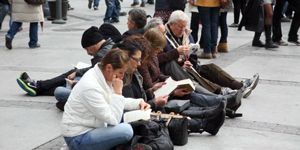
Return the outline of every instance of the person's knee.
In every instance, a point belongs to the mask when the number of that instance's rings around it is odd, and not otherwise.
[[[54,92],[54,95],[57,100],[61,102],[63,102],[67,101],[67,99],[70,93],[70,90],[69,90],[64,87],[57,87]]]
[[[122,138],[126,141],[130,141],[132,138],[134,133],[133,132],[132,126],[130,124],[124,123],[119,125],[123,126],[122,127],[122,133],[120,134],[121,138]]]

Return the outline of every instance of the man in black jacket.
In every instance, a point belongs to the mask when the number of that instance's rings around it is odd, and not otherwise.
[[[54,90],[59,86],[65,86],[66,84],[66,78],[70,80],[74,80],[76,76],[77,77],[80,77],[89,69],[102,59],[107,52],[110,51],[114,43],[110,38],[105,39],[105,38],[100,32],[98,28],[93,26],[86,30],[83,34],[81,42],[82,46],[87,52],[90,55],[94,57],[91,60],[91,62],[92,66],[87,68],[81,69],[72,69],[65,73],[51,79],[34,81],[34,80],[30,78],[26,72],[22,73],[20,77],[17,80],[17,82],[21,88],[25,91],[31,96],[47,95],[52,96],[54,95]]]

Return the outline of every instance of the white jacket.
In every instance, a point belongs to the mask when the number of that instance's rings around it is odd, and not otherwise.
[[[87,72],[84,75],[72,90],[72,91],[64,108],[64,112],[62,120],[62,135],[66,137],[73,137],[84,133],[90,130],[97,128],[104,128],[108,125],[116,125],[120,123],[123,113],[124,109],[128,110],[139,109],[139,104],[143,99],[138,99],[126,98],[121,95],[114,94],[112,87],[108,85],[100,69],[97,64]]]

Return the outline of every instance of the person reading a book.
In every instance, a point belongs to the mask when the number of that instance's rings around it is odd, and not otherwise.
[[[35,80],[29,77],[29,75],[24,71],[17,80],[18,85],[30,96],[37,96],[46,95],[51,96],[55,95],[58,101],[59,101],[56,105],[59,109],[63,110],[63,106],[69,95],[71,89],[66,88],[66,79],[74,81],[75,77],[81,77],[86,71],[92,67],[90,67],[82,69],[72,69],[60,75],[50,79],[44,80]],[[81,44],[83,48],[87,51],[88,55],[94,56],[91,61],[93,67],[98,61],[102,59],[107,52],[111,50],[112,47],[115,43],[108,37],[107,37],[100,32],[98,28],[93,26],[84,31],[81,40]],[[112,25],[106,24],[102,24],[107,28],[114,28]],[[60,87],[57,89],[55,88]]]
[[[161,107],[162,107],[166,104],[168,99],[168,95],[153,98],[153,91],[161,87],[164,83],[160,83],[156,84],[150,88],[148,89],[150,90],[145,91],[143,87],[143,78],[140,74],[137,69],[141,64],[143,52],[148,48],[149,48],[149,43],[144,37],[140,36],[133,35],[126,38],[120,43],[122,44],[116,44],[116,47],[125,51],[127,51],[130,58],[130,65],[131,65],[130,69],[126,75],[124,79],[125,85],[123,89],[123,95],[126,97],[138,98],[142,98],[149,104],[150,104],[152,110],[156,110]]]
[[[73,89],[66,104],[62,119],[62,134],[68,146],[72,150],[89,150],[94,149],[109,150],[121,144],[124,144],[131,140],[133,136],[132,126],[126,123],[121,123],[121,121],[124,110],[134,110],[138,109],[145,110],[149,109],[150,105],[145,102],[141,99],[126,98],[122,96],[123,82],[123,78],[128,68],[130,68],[130,63],[131,59],[128,55],[126,51],[120,50],[110,50],[105,56],[100,63],[98,63],[84,75]]]

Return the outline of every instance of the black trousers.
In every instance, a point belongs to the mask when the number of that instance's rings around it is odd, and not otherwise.
[[[240,14],[241,12],[243,16],[246,5],[246,0],[233,0],[234,12],[234,23],[237,24],[239,23]]]
[[[273,35],[272,40],[275,42],[277,42],[281,40],[282,38],[281,21],[283,8],[286,1],[287,0],[276,0],[275,8],[274,8],[272,24],[273,26]]]
[[[192,12],[191,17],[190,29],[192,30],[191,34],[193,38],[195,43],[198,41],[198,36],[199,26],[200,20],[199,13],[195,12]]]
[[[66,83],[65,77],[66,79],[68,76],[69,75],[75,71],[75,69],[73,69],[65,73],[51,79],[45,80],[41,80],[37,81],[37,95],[43,95],[52,96],[54,95],[54,91],[56,88],[56,87],[60,86],[64,86]]]
[[[290,29],[288,36],[288,40],[293,41],[297,41],[298,39],[298,35],[297,35],[300,25],[300,11],[295,11],[293,19],[291,24]]]

